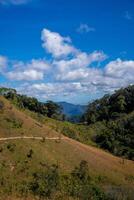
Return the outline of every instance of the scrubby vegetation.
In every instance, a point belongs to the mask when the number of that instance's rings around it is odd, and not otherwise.
[[[125,199],[132,200],[134,191],[133,186],[134,181],[133,166],[133,162],[125,159],[125,157],[133,160],[133,129],[134,110],[128,112],[121,106],[120,112],[115,114],[115,110],[113,111],[107,110],[108,114],[102,115],[101,107],[96,104],[93,116],[91,111],[92,105],[89,105],[87,112],[83,117],[83,123],[78,124],[74,124],[66,121],[62,121],[60,110],[53,102],[42,103],[33,98],[17,94],[15,90],[9,89],[1,89],[0,94],[5,97],[0,97],[0,137],[22,136],[39,136],[43,139],[39,141],[33,139],[26,141],[23,140],[10,142],[8,141],[0,141],[0,198],[7,200],[9,196],[13,199],[30,199],[52,199],[86,200],[90,199],[95,200],[120,200]],[[115,157],[108,153],[92,146],[97,146],[97,145],[111,152],[116,155],[123,156],[123,159]],[[59,137],[58,141],[50,140],[46,140],[46,137]],[[60,140],[63,136],[67,136],[65,140]],[[128,106],[125,100],[124,106]],[[89,146],[79,143],[81,142],[89,145]],[[104,105],[108,101],[103,101]],[[68,139],[69,137],[75,140]],[[41,105],[43,106],[41,110]],[[99,117],[94,117],[94,115]]]
[[[60,134],[58,135],[62,134],[66,136],[88,145],[97,146],[95,142],[92,139],[94,135],[94,130],[90,127],[88,127],[82,124],[77,124],[66,121],[60,121],[55,119],[49,118],[40,114],[33,112],[28,111],[30,110],[25,110],[25,113],[35,119],[42,124],[45,124],[49,126],[54,130]]]
[[[104,191],[100,188],[99,184],[98,186],[90,175],[89,171],[88,170],[88,165],[86,161],[81,161],[79,166],[74,168],[70,173],[61,173],[59,166],[54,164],[50,165],[46,164],[45,162],[44,167],[39,170],[34,170],[31,174],[31,171],[27,179],[25,177],[20,180],[16,179],[13,180],[13,182],[9,181],[8,182],[8,178],[1,175],[0,180],[0,193],[3,197],[5,196],[6,197],[14,195],[14,194],[19,197],[20,196],[21,198],[31,196],[33,200],[34,199],[47,199],[58,199],[73,199],[86,200],[90,199],[95,200],[107,200],[112,199],[109,195],[104,193]],[[26,166],[17,172],[19,173],[23,173],[23,176],[29,169]],[[6,166],[3,162],[1,165],[1,171],[4,171],[4,168],[6,168]],[[12,165],[11,169],[13,170],[14,168]]]
[[[86,161],[81,161],[80,165],[74,169],[71,173],[67,174],[61,174],[58,166],[57,165],[47,166],[47,170],[33,173],[31,182],[29,184],[29,189],[33,194],[38,196],[41,198],[61,199],[65,199],[71,197],[73,198],[71,199],[80,199],[82,200],[87,199],[102,200],[106,199],[106,196],[99,187],[96,186],[92,179],[89,175],[87,163]]]
[[[86,144],[98,145],[102,148],[105,149],[118,156],[120,156],[134,160],[134,122],[134,86],[130,86],[128,87],[117,91],[111,95],[105,95],[103,98],[96,100],[88,105],[87,111],[85,113],[82,117],[82,124],[74,124],[64,121],[66,117],[61,114],[61,107],[55,103],[51,101],[45,103],[39,102],[36,98],[28,97],[24,95],[17,94],[17,93],[14,89],[2,88],[0,90],[0,94],[7,98],[14,104],[21,109],[26,110],[32,111],[30,115],[43,124],[47,123],[54,129],[58,132],[73,139],[77,140]],[[6,119],[12,127],[17,128],[22,127],[23,123],[20,119],[16,119],[12,117]],[[4,105],[1,101],[0,106],[1,113]]]

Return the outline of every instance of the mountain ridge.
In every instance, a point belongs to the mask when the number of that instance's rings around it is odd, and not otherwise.
[[[63,114],[68,115],[66,116],[70,117],[78,115],[82,115],[85,111],[87,107],[86,105],[75,104],[63,101],[59,102],[56,103],[61,106],[63,109],[63,111],[62,109]]]

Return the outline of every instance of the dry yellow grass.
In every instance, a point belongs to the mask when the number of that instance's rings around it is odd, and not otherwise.
[[[64,139],[60,143],[55,141],[47,141],[43,143],[36,141],[32,140],[22,141],[14,141],[22,151],[21,153],[25,152],[25,149],[32,148],[35,152],[35,161],[31,162],[36,168],[41,159],[53,163],[58,163],[63,170],[71,170],[74,166],[78,165],[81,160],[86,160],[89,165],[89,170],[91,174],[96,177],[100,177],[103,179],[104,185],[106,184],[129,185],[133,184],[131,177],[134,177],[134,161],[124,160],[120,158],[112,155],[100,149],[90,146],[81,143],[69,138],[62,136]],[[1,96],[0,99],[4,102],[5,106],[4,111],[0,113],[0,125],[1,123],[0,132],[0,137],[15,136],[21,135],[32,136],[40,136],[55,137],[59,135],[59,134],[46,124],[42,125],[31,117],[26,115],[25,113],[20,111],[12,105],[5,99]],[[23,124],[22,128],[17,129],[13,128],[8,129],[4,124],[5,123],[4,118],[8,116],[9,117],[13,116],[22,120]],[[0,142],[1,144],[5,142]],[[8,157],[10,160],[9,154]]]

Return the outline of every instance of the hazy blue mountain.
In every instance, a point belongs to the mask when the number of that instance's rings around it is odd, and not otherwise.
[[[63,110],[63,113],[68,116],[70,117],[83,114],[85,111],[87,106],[83,105],[75,105],[70,103],[64,102],[58,102],[58,105],[62,106]]]

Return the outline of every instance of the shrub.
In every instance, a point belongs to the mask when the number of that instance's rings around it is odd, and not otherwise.
[[[6,121],[10,123],[12,128],[21,128],[23,124],[23,121],[21,119],[17,118],[14,116],[10,116],[10,119],[9,117],[5,119],[7,120]]]
[[[32,149],[31,148],[27,154],[27,157],[30,158],[32,158],[33,154],[34,153]]]
[[[4,108],[4,102],[0,100],[0,112],[2,112]]]
[[[0,153],[3,152],[3,147],[0,147]]]
[[[59,177],[58,166],[56,165],[52,165],[52,166],[48,168],[45,172],[37,172],[33,174],[33,180],[30,185],[30,189],[34,195],[38,195],[41,198],[50,198],[53,194],[54,193],[57,191],[59,184]]]
[[[70,128],[66,126],[64,126],[62,130],[62,133],[67,136],[73,139],[76,139],[77,141],[77,137],[75,131]]]
[[[7,148],[10,152],[14,152],[15,150],[16,145],[13,143],[9,143],[7,144]]]

